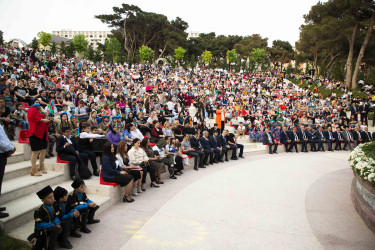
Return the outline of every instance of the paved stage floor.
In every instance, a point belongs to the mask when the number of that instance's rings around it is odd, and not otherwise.
[[[177,180],[165,180],[165,184],[158,189],[148,187],[146,192],[136,197],[134,203],[119,203],[109,209],[100,216],[101,224],[89,225],[92,233],[80,239],[70,239],[75,249],[248,249],[375,249],[375,236],[364,224],[353,208],[350,197],[350,187],[353,176],[348,163],[349,152],[338,152],[286,154],[249,156],[245,159],[212,165],[198,171],[189,170]]]

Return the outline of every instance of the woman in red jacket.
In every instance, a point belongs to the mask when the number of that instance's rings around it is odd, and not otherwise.
[[[31,161],[32,167],[31,172],[31,176],[41,176],[41,171],[44,175],[47,173],[44,167],[44,162],[48,140],[48,126],[50,122],[46,117],[38,101],[33,105],[32,105],[28,112],[28,120],[30,125],[29,130],[29,138],[31,150],[32,151],[31,156]],[[39,155],[39,169],[36,168],[36,162]]]

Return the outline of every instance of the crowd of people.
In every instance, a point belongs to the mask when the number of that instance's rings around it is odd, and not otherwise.
[[[287,152],[298,151],[297,144],[302,144],[302,152],[308,152],[308,143],[311,151],[324,151],[323,143],[328,143],[328,150],[334,150],[332,144],[336,143],[335,150],[350,148],[364,142],[372,141],[374,137],[368,131],[368,116],[375,106],[372,96],[362,99],[346,90],[343,96],[337,96],[333,93],[324,99],[318,92],[297,86],[287,81],[278,73],[269,71],[253,73],[235,72],[219,69],[184,69],[180,67],[173,68],[167,65],[94,62],[27,48],[1,48],[0,53],[0,121],[9,140],[14,140],[17,126],[28,130],[31,149],[32,176],[40,176],[47,173],[44,167],[44,159],[58,154],[59,158],[69,162],[71,179],[85,179],[93,175],[102,177],[105,182],[115,182],[124,187],[123,202],[134,202],[133,197],[145,191],[146,178],[149,173],[152,187],[157,188],[163,183],[162,174],[168,170],[170,179],[176,179],[183,174],[184,164],[188,164],[188,158],[194,158],[194,170],[225,161],[237,159],[243,157],[244,147],[236,139],[246,137],[250,140],[268,145],[270,154],[277,153],[278,144],[284,144]],[[15,148],[8,146],[1,151],[0,158],[7,158]],[[326,86],[341,86],[335,81],[322,80]],[[6,162],[1,161],[1,179]],[[189,113],[192,104],[196,111],[194,115]],[[234,127],[235,133],[228,132],[228,126]],[[93,149],[99,140],[100,151]],[[101,170],[95,161],[100,156]],[[87,168],[89,160],[92,166],[92,173]]]

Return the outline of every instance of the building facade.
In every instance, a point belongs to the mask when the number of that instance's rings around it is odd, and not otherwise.
[[[85,35],[86,39],[89,43],[89,45],[91,45],[95,48],[96,48],[98,43],[100,43],[104,44],[105,41],[111,33],[110,31],[78,31],[66,30],[62,30],[60,31],[52,31],[52,35],[58,36],[66,38],[71,39],[76,35],[81,34]]]

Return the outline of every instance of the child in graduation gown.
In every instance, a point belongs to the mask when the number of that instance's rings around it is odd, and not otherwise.
[[[95,213],[99,206],[95,203],[89,199],[85,193],[85,189],[86,187],[84,181],[81,179],[76,179],[71,185],[75,190],[69,194],[66,207],[69,212],[74,209],[79,211],[82,216],[76,218],[81,220],[75,222],[80,224],[80,231],[85,233],[89,233],[92,231],[87,228],[86,224],[93,224],[98,223],[101,221],[94,218]]]
[[[65,248],[70,249],[73,247],[69,241],[68,239],[68,235],[70,234],[71,225],[73,218],[77,218],[80,214],[77,210],[73,209],[69,212],[68,212],[66,208],[66,204],[68,196],[68,191],[62,187],[58,186],[59,187],[56,187],[54,191],[55,205],[59,206],[61,213],[61,222],[60,224],[63,230],[63,234],[62,232],[57,240],[59,241],[61,246]],[[82,235],[80,235],[76,233],[71,235],[79,238]]]
[[[61,212],[58,206],[54,204],[54,197],[52,187],[48,186],[37,192],[38,197],[42,200],[43,204],[36,210],[34,214],[35,224],[35,231],[33,235],[29,236],[29,240],[34,244],[35,249],[55,249],[55,245],[59,235],[62,233],[62,228],[60,225],[60,220]]]

